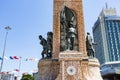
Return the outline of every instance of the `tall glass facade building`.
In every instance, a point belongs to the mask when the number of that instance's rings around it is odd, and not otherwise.
[[[117,17],[116,9],[114,8],[106,8],[104,9],[103,9],[98,18],[93,27],[93,34],[94,42],[98,45],[95,45],[95,54],[96,56],[99,60],[101,64],[107,62],[113,61],[117,61],[120,60],[120,18],[118,15]]]

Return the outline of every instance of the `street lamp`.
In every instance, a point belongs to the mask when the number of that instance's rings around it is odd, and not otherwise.
[[[6,28],[5,26],[6,32],[6,33],[4,45],[3,51],[1,64],[0,69],[0,73],[2,70],[4,59],[5,51],[7,38],[8,32],[8,31],[12,29],[8,26]]]

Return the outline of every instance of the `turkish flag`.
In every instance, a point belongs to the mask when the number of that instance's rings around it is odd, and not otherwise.
[[[20,59],[16,56],[14,56],[14,59]]]

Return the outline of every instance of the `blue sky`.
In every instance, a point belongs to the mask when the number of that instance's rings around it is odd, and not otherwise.
[[[45,39],[48,31],[52,31],[53,29],[53,0],[0,0],[0,56],[2,56],[5,38],[5,35],[6,31],[4,28],[4,27],[9,26],[13,29],[11,30],[10,30],[8,35],[6,48],[5,55],[5,56],[9,57],[10,56],[16,56],[20,57],[20,55],[23,59],[30,58],[36,58],[40,59],[41,57],[42,46],[38,44],[40,43],[39,42],[38,35],[42,34]],[[120,15],[120,0],[83,0],[84,21],[85,25],[85,31],[87,32],[91,32],[92,34],[92,27],[97,19],[100,12],[101,12],[102,8],[106,8],[105,7],[106,2],[108,5],[108,7],[115,8],[116,8],[118,15]],[[32,70],[37,69],[37,61],[22,61],[21,67],[21,71],[28,72]],[[17,68],[18,68],[19,64],[19,61],[12,60],[14,61],[9,60],[5,60],[4,63],[3,67],[3,71],[11,71]]]

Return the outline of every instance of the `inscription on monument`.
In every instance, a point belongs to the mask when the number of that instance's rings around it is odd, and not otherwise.
[[[64,52],[61,52],[59,55],[59,59],[62,60],[60,59],[67,60],[81,60],[82,58],[82,53],[78,52],[75,52],[73,53],[69,51],[67,52],[68,51]]]

